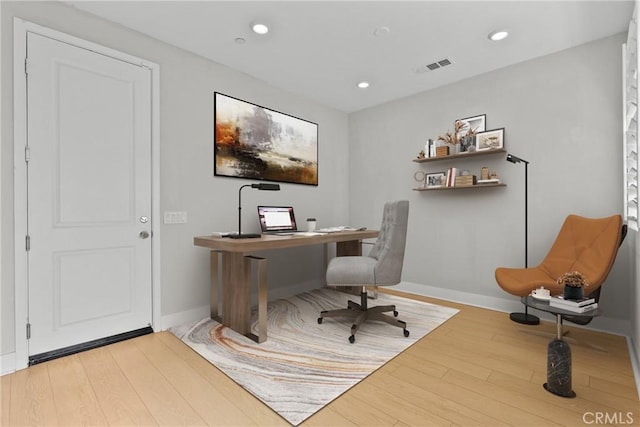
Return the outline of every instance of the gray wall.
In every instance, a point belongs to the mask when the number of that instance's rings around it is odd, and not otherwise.
[[[12,44],[13,20],[15,16],[158,63],[160,67],[161,139],[161,211],[188,211],[188,224],[161,226],[162,315],[167,316],[207,305],[209,296],[208,285],[208,251],[193,246],[193,237],[215,231],[228,231],[237,229],[237,194],[239,186],[251,181],[213,176],[213,92],[218,91],[309,120],[319,124],[319,187],[283,184],[280,192],[243,191],[244,216],[243,231],[259,230],[254,206],[261,203],[292,203],[301,220],[309,216],[317,217],[320,225],[335,225],[345,223],[347,216],[347,118],[346,114],[282,91],[246,75],[56,2],[6,2],[2,1],[2,49],[1,56],[2,88],[1,205],[2,219],[1,354],[12,353],[15,348],[14,297],[13,186]],[[280,252],[270,257],[270,296],[282,295],[304,287],[318,287],[324,277],[320,247]]]
[[[520,267],[524,265],[524,165],[505,162],[506,154],[482,156],[466,161],[446,161],[420,164],[412,162],[428,138],[436,138],[452,128],[454,119],[486,114],[487,129],[505,127],[505,149],[517,156],[529,160],[529,266],[536,265],[545,256],[565,217],[571,213],[593,217],[622,213],[622,151],[621,45],[626,38],[622,34],[472,78],[464,81],[351,114],[349,118],[349,155],[352,172],[349,182],[350,219],[354,223],[370,224],[385,199],[406,198],[411,202],[410,220],[403,280],[424,286],[468,293],[471,301],[489,297],[514,299],[498,287],[493,276],[497,266]],[[504,188],[431,192],[413,192],[415,171],[439,172],[453,166],[466,169],[479,176],[481,166],[496,170],[508,187]],[[629,248],[625,245],[602,292],[602,308],[613,323],[629,329],[630,305]]]

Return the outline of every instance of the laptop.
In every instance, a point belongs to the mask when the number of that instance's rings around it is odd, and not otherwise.
[[[290,235],[298,232],[293,207],[289,206],[257,206],[261,229],[263,234]]]

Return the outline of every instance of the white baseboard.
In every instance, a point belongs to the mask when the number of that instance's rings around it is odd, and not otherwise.
[[[172,327],[178,326],[197,321],[210,316],[210,306],[206,305],[197,308],[175,313],[169,315],[163,316],[161,320],[162,330],[166,330]],[[285,298],[322,287],[317,281],[308,281],[291,286],[286,286],[279,288],[269,289],[268,294],[268,301]],[[257,306],[257,295],[252,294],[252,306]]]
[[[162,330],[166,330],[172,327],[182,325],[202,319],[206,317],[210,316],[210,309],[209,305],[208,305],[164,316],[162,316]]]
[[[447,301],[465,304],[477,307],[506,312],[518,311],[522,309],[522,304],[516,299],[512,299],[493,297],[437,287],[428,285],[402,281],[401,283],[393,287],[393,289],[428,297],[440,299]]]
[[[638,396],[640,396],[640,355],[635,351],[635,347],[633,341],[630,336],[627,336],[627,342],[629,350],[630,357],[634,375]]]
[[[508,313],[513,312],[521,312],[523,307],[518,298],[506,296],[505,298],[480,295],[410,282],[402,282],[392,288],[394,289],[423,296],[435,298]],[[629,322],[603,315],[597,318],[587,326],[571,325],[577,327],[583,327],[587,329],[619,335],[627,337],[630,335],[630,327]],[[548,313],[536,311],[536,315],[542,319],[554,322],[556,317]]]
[[[15,352],[6,354],[0,356],[0,376],[12,373],[16,371],[16,367]]]

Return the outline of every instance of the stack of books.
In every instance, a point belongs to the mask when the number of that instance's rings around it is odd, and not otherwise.
[[[500,183],[500,179],[498,178],[493,178],[489,179],[483,179],[477,180],[477,184],[498,184]]]
[[[571,300],[565,299],[561,296],[554,296],[550,298],[549,305],[552,307],[560,308],[565,310],[574,312],[579,313],[584,313],[596,309],[598,305],[594,298],[583,298],[579,300]]]

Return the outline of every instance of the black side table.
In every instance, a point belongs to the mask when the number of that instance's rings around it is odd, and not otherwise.
[[[547,382],[542,386],[549,392],[562,397],[572,398],[577,395],[572,389],[571,352],[569,345],[563,338],[563,326],[562,322],[563,316],[567,316],[591,318],[600,315],[601,312],[599,308],[583,313],[576,313],[572,311],[559,308],[550,305],[549,301],[539,300],[530,296],[521,297],[521,302],[529,307],[556,315],[556,337],[548,344],[547,365]]]

